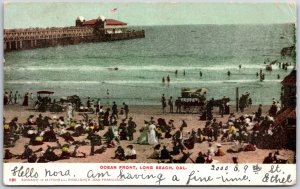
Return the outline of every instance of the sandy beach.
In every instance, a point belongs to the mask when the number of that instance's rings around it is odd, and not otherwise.
[[[90,150],[90,146],[88,145],[79,147],[78,152],[83,152],[87,154],[86,158],[73,158],[56,161],[56,162],[85,163],[105,163],[103,162],[116,163],[120,162],[125,163],[157,163],[159,160],[150,159],[146,158],[151,155],[153,151],[153,145],[140,145],[135,142],[140,134],[139,130],[144,126],[144,120],[150,120],[151,116],[157,121],[158,118],[162,118],[167,121],[173,118],[176,129],[172,131],[172,135],[181,126],[182,120],[185,120],[188,126],[182,131],[185,133],[189,132],[193,129],[204,128],[205,121],[199,121],[199,114],[180,114],[172,113],[174,114],[167,113],[163,114],[160,106],[129,106],[129,114],[137,124],[136,132],[134,134],[134,141],[126,141],[122,140],[120,144],[125,149],[127,145],[132,144],[137,153],[137,159],[122,161],[115,159],[113,159],[116,148],[108,148],[103,154],[97,154],[93,156],[89,156]],[[256,151],[233,153],[226,153],[226,155],[221,157],[213,157],[213,159],[220,163],[232,163],[232,157],[238,157],[238,163],[262,163],[265,157],[271,152],[275,153],[275,150],[261,149],[257,149]],[[4,116],[7,122],[8,122],[15,117],[19,118],[19,123],[25,123],[28,116],[33,115],[38,116],[40,113],[34,110],[31,110],[27,107],[23,107],[19,105],[8,105],[4,107]],[[193,154],[189,157],[194,160],[195,160],[200,151],[206,154],[208,147],[208,142],[206,141],[201,143],[196,143],[194,149],[188,151]],[[16,143],[14,147],[9,148],[12,153],[18,155],[22,153],[24,149],[24,145],[29,142],[29,139],[21,137]],[[288,163],[293,163],[294,161],[295,152],[290,150],[283,149],[279,149],[280,154],[288,159]],[[228,115],[224,115],[223,118],[217,114],[219,108],[214,108],[214,117],[219,121],[226,123],[228,119]],[[244,113],[234,113],[237,117],[257,111],[257,106],[252,106],[251,108],[247,108]],[[161,145],[166,145],[171,152],[172,146],[171,139],[160,139],[159,141]],[[30,146],[31,149],[35,150],[41,147],[46,151],[47,145],[56,146],[56,143],[47,142],[40,146]],[[66,116],[66,112],[58,113],[45,112],[41,115],[50,117],[57,116]],[[221,143],[225,151],[234,143],[232,142],[227,142],[223,143],[218,139],[218,143]],[[9,160],[4,160],[4,162],[27,162],[27,160],[13,158]],[[105,130],[99,131],[98,134],[102,137],[109,127],[105,127]],[[77,140],[81,141],[85,139],[87,135],[77,137],[73,137]],[[79,120],[83,117],[77,112],[75,112],[75,119]],[[270,106],[263,106],[263,112],[266,113]],[[61,144],[66,143],[63,138],[59,137],[58,138]],[[90,118],[96,118],[96,114],[89,114]],[[118,119],[118,123],[120,123],[123,116],[121,115]],[[235,107],[231,106],[231,112],[235,111]],[[74,146],[70,146],[70,151],[74,150]],[[193,163],[189,158],[186,163]],[[179,158],[182,155],[176,155],[175,159]],[[56,153],[59,154],[61,150],[57,150]],[[96,149],[100,148],[102,146],[97,146]],[[212,144],[216,147],[217,143]]]

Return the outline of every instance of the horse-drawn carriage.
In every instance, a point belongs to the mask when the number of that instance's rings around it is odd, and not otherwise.
[[[194,90],[189,89],[187,88],[183,88],[181,92],[181,97],[178,98],[182,112],[187,113],[200,113],[205,109],[206,103],[206,92],[209,91],[205,88],[202,88]]]
[[[77,110],[81,103],[79,97],[75,95],[66,97],[67,98],[61,98],[60,101],[55,101],[55,98],[52,102],[51,95],[53,95],[55,93],[51,91],[37,91],[37,100],[35,103],[35,109],[40,112],[44,112],[48,111],[53,112],[62,112],[66,110],[66,104],[69,103],[75,104],[76,110]]]
[[[71,95],[73,96],[69,96],[61,98],[60,101],[61,104],[68,103],[70,103],[74,105],[76,111],[78,111],[79,110],[81,105],[81,101],[80,97],[76,95]]]

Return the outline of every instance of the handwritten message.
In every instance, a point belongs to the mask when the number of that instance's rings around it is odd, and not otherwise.
[[[153,185],[276,185],[293,185],[296,181],[296,164],[204,164],[94,164],[72,163],[34,164],[6,163],[4,166],[4,181],[6,185],[45,185],[49,184],[66,185]]]

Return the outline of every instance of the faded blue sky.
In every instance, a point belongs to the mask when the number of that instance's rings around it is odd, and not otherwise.
[[[92,3],[9,3],[4,6],[4,28],[46,27],[57,26],[70,26],[74,25],[76,17],[80,15],[85,17],[86,20],[95,18],[102,14],[106,17],[118,19],[133,25],[172,25],[195,24],[261,24],[284,23],[295,23],[296,17],[296,9],[294,5],[270,3],[265,4],[259,3],[260,4],[232,3],[219,4],[197,3],[97,3]],[[118,8],[118,12],[113,14],[109,11],[114,8]]]

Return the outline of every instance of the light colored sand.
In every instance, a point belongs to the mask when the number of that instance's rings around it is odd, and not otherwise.
[[[149,120],[152,115],[156,120],[159,118],[163,118],[167,121],[173,118],[177,130],[181,125],[181,120],[186,120],[188,127],[183,129],[186,133],[192,130],[193,127],[196,131],[198,127],[204,128],[205,121],[199,121],[199,114],[163,114],[159,106],[130,106],[130,111],[129,115],[132,116],[137,125],[137,131],[134,135],[134,141],[121,141],[121,146],[125,148],[128,145],[132,143],[137,152],[137,160],[132,160],[122,161],[124,163],[156,163],[158,160],[146,159],[153,151],[153,146],[149,145],[144,145],[134,144],[139,135],[139,129],[143,127],[144,123],[144,120]],[[235,154],[226,153],[226,155],[222,157],[216,157],[212,158],[222,163],[232,163],[232,156],[238,156],[239,163],[262,163],[263,159],[267,156],[269,152],[273,152],[276,150],[257,149],[256,151],[248,152],[242,152]],[[85,158],[73,158],[65,160],[61,160],[56,162],[90,162],[97,163],[112,162],[117,163],[121,161],[113,159],[115,148],[108,148],[105,153],[92,156],[88,156]],[[19,105],[7,105],[5,108],[4,115],[8,123],[13,117],[18,117],[20,123],[25,122],[27,117],[32,114],[37,116],[40,113],[32,110],[27,110],[23,107]],[[200,144],[198,142],[193,149],[189,151],[192,152],[191,159],[195,160],[199,151],[207,153],[208,142],[204,142]],[[29,142],[29,139],[25,138],[21,138],[16,143],[15,147],[9,149],[15,154],[22,154],[24,144]],[[280,154],[288,158],[290,163],[293,163],[295,151],[281,149]],[[160,143],[167,146],[170,151],[172,146],[171,139],[161,139]],[[56,143],[46,143],[42,146],[29,146],[34,150],[35,150],[41,147],[45,150],[47,145],[53,146]],[[90,150],[90,146],[80,146],[79,151],[89,154]],[[54,115],[61,116],[66,116],[66,113],[62,113],[56,114],[48,112],[41,114],[51,117]],[[227,120],[229,116],[224,116],[224,118],[217,116],[217,121],[222,121],[224,124]],[[245,113],[256,112],[257,107],[247,108]],[[5,162],[24,162],[26,161],[13,158],[10,160],[5,160]],[[229,148],[232,143],[222,143],[223,147],[225,151]],[[87,136],[75,137],[76,140],[82,140]],[[76,112],[74,116],[78,119],[83,119]],[[101,137],[107,130],[107,126],[104,131],[99,132]],[[60,137],[58,137],[61,143],[64,144],[64,140]],[[267,112],[268,107],[264,107],[264,112]],[[121,115],[118,120],[119,124],[122,116]],[[242,113],[236,113],[237,117]],[[191,160],[187,160],[187,163],[191,163]],[[218,111],[216,107],[214,112]],[[91,117],[96,116],[90,114]],[[57,151],[57,155],[61,152]],[[178,159],[178,156],[174,157]]]

